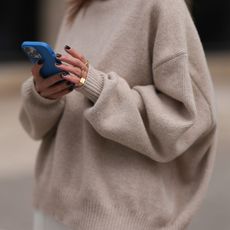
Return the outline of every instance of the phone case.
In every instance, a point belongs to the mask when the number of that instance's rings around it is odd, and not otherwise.
[[[43,65],[41,69],[40,73],[42,77],[46,78],[50,76],[58,73],[62,71],[55,66],[55,63],[61,63],[60,61],[56,59],[56,55],[52,49],[48,44],[44,42],[34,41],[26,41],[22,43],[21,47],[28,57],[31,63],[35,63],[39,60],[41,59],[43,61]]]

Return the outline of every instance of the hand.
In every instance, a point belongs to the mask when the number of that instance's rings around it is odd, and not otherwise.
[[[64,79],[72,83],[74,83],[77,88],[81,86],[83,84],[79,81],[82,77],[86,79],[87,78],[88,70],[88,62],[86,58],[83,55],[72,48],[68,46],[65,46],[65,50],[67,53],[67,55],[62,55],[58,53],[56,56],[58,57],[56,58],[62,62],[62,64],[56,64],[58,68],[59,68],[65,72],[68,72],[69,74],[65,76],[64,75]]]
[[[62,78],[63,73],[57,74],[45,79],[40,75],[40,70],[42,66],[42,64],[41,62],[37,62],[32,68],[32,73],[34,80],[35,88],[38,93],[43,97],[49,99],[59,99],[73,90],[73,84],[72,84],[68,81],[63,80],[63,76]]]

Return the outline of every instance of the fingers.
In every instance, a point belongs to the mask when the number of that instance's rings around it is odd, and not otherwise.
[[[78,67],[77,67],[70,65],[60,64],[56,64],[58,68],[66,72],[68,72],[78,76],[80,79],[82,72],[81,74],[82,70]]]
[[[65,79],[75,84],[79,84],[80,80],[80,79],[83,75],[83,73],[86,73],[87,76],[88,68],[87,59],[80,53],[74,49],[68,46],[64,46],[65,50],[67,53],[67,55],[62,55],[58,53],[57,56],[56,54],[57,59],[61,61],[61,64],[58,63],[56,64],[58,68],[64,71],[70,73],[66,76],[64,76]]]
[[[65,81],[64,82],[57,84],[54,85],[48,88],[47,88],[41,92],[40,93],[41,96],[47,98],[53,98],[51,99],[58,97],[63,94],[68,92],[68,93],[73,90],[74,87],[72,83],[71,85],[71,82]]]
[[[65,51],[73,57],[79,59],[84,63],[87,61],[85,57],[83,56],[85,55],[83,55],[74,49],[67,45],[63,48],[65,48]]]
[[[61,75],[63,73],[59,73],[61,74],[58,74],[51,76],[48,78],[42,78],[40,75],[38,80],[38,77],[34,76],[35,83],[36,85],[36,89],[39,93],[45,90],[53,85],[58,83],[62,81],[63,81],[63,79]]]
[[[59,99],[73,90],[73,87],[68,87],[70,88],[65,89],[60,92],[53,94],[49,96],[49,99]]]
[[[35,87],[37,91],[42,97],[52,99],[56,99],[60,98],[73,90],[77,85],[81,85],[80,78],[88,72],[88,68],[87,59],[80,53],[69,46],[65,46],[65,50],[67,53],[67,55],[63,55],[57,54],[57,59],[60,60],[61,64],[57,64],[58,68],[64,72],[51,76],[47,78],[43,78],[40,74],[40,72],[42,65],[40,61],[34,65],[32,69],[32,73],[34,77]],[[68,73],[67,75],[63,73]]]
[[[68,94],[72,91],[73,91],[73,87],[69,87],[71,88],[67,88],[57,93],[51,95],[45,96],[41,96],[47,99],[54,99],[52,100],[56,99],[59,99],[64,96]]]
[[[44,88],[48,88],[53,85],[63,80],[62,75],[64,73],[59,73],[61,74],[58,74],[51,76],[48,78],[44,79],[44,80],[41,85],[42,87],[42,88],[46,89]]]
[[[79,85],[80,81],[80,78],[77,77],[73,75],[69,74],[62,77],[64,78],[64,79],[76,85]]]
[[[58,60],[61,60],[59,61],[64,62],[68,64],[79,68],[82,69],[86,70],[87,68],[84,62],[82,62],[82,60],[75,58],[71,57],[73,56],[67,55],[62,55],[58,53],[56,56]]]

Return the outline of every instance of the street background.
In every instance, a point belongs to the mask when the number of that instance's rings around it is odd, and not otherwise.
[[[25,60],[16,52],[8,53],[6,48],[8,44],[5,40],[5,45],[0,46],[0,153],[0,230],[32,230],[33,213],[32,206],[33,171],[37,150],[40,142],[30,139],[19,124],[18,115],[21,102],[20,93],[20,87],[23,81],[30,76],[30,64]],[[194,4],[194,16],[201,36],[204,43],[206,54],[212,77],[216,95],[216,100],[218,115],[219,134],[218,139],[218,147],[215,167],[207,195],[199,211],[194,218],[189,230],[230,230],[230,169],[229,165],[230,159],[230,141],[229,137],[230,131],[230,108],[229,104],[230,98],[230,48],[229,31],[230,23],[229,16],[224,15],[221,10],[230,10],[230,4],[226,1],[219,1],[217,6],[211,1],[205,3],[209,5],[209,10],[204,10],[205,0],[199,2],[201,3]],[[35,24],[36,30],[30,32],[31,39],[37,39],[47,41],[53,46],[63,14],[64,4],[64,0],[51,0],[49,1],[39,1],[39,11],[37,12],[35,6],[38,6],[38,1],[32,1],[30,10],[34,9],[38,14],[29,13],[33,16],[26,18],[31,28]],[[18,23],[16,19],[9,18],[10,15],[6,13],[3,8],[0,18],[3,17],[8,20],[4,23]],[[212,20],[214,16],[220,21],[214,25]],[[5,25],[0,19],[0,32]],[[206,28],[211,27],[211,32],[206,31],[201,28]],[[29,4],[29,1],[17,1],[21,3]],[[0,40],[4,41],[4,37],[2,31]],[[36,17],[33,23],[32,17]],[[219,37],[215,34],[219,32]],[[26,29],[30,30],[27,25]],[[219,13],[219,17],[215,16]],[[212,31],[215,27],[216,31]]]

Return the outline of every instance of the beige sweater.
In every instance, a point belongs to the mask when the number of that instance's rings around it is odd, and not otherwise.
[[[213,167],[217,142],[215,99],[212,82],[201,43],[194,24],[183,0],[95,0],[87,7],[81,9],[72,27],[67,27],[64,19],[55,50],[63,54],[63,48],[66,43],[84,54],[90,62],[88,77],[83,88],[76,90],[59,100],[51,100],[43,98],[35,91],[31,77],[22,85],[22,108],[20,114],[20,120],[24,128],[33,139],[42,140],[36,161],[34,195],[34,207],[53,217],[73,230],[176,230],[185,229],[204,197]]]

